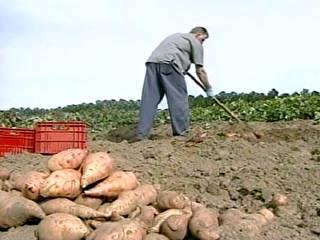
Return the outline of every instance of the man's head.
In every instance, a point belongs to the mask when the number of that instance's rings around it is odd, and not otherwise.
[[[195,27],[189,32],[195,35],[194,36],[201,42],[199,43],[203,43],[208,37],[209,39],[209,34],[206,28],[198,26],[196,27]]]

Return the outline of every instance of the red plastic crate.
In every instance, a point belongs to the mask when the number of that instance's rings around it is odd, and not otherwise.
[[[26,151],[30,152],[34,152],[35,142],[35,132],[33,129],[19,128],[2,128],[1,126],[0,131],[0,156],[3,156],[11,154],[15,154],[20,153]]]
[[[35,152],[43,154],[54,154],[67,149],[74,148],[79,148],[83,149],[87,148],[87,127],[85,123],[80,121],[64,122],[52,122],[41,122],[37,123],[35,130]]]

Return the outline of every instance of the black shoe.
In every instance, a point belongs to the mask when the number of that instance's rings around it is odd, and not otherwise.
[[[173,136],[179,136],[184,137],[188,137],[190,134],[188,130],[186,130],[181,133],[173,133]]]

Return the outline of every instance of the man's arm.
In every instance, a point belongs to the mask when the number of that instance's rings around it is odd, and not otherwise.
[[[203,66],[197,65],[196,66],[196,73],[198,77],[202,83],[204,85],[206,90],[212,89],[212,88],[209,82],[208,78],[207,73],[204,68]]]

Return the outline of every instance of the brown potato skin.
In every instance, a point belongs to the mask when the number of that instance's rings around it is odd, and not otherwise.
[[[288,205],[288,197],[286,195],[282,194],[275,194],[272,198],[271,202],[269,203],[270,207],[275,208],[283,206]]]
[[[40,203],[40,206],[46,214],[61,213],[65,213],[69,214],[86,219],[102,218],[106,218],[106,215],[103,213],[93,209],[89,207],[78,204],[77,204],[66,198],[53,198],[55,199],[50,199]]]
[[[150,233],[148,234],[147,234],[143,240],[168,240],[170,239],[165,236],[161,234],[155,233]]]
[[[160,233],[168,237],[169,239],[174,240],[182,240],[186,237],[188,229],[188,223],[191,216],[191,215],[184,214],[182,215],[175,215],[171,216],[161,225],[160,229]]]
[[[264,226],[271,222],[271,221],[274,217],[273,213],[269,210],[264,208],[259,211],[259,212],[251,214],[247,214],[240,211],[241,210],[234,209],[230,209],[228,210],[220,216],[221,222],[220,231],[223,236],[223,231],[229,231],[230,228],[235,229],[239,231],[244,232],[249,236],[254,237],[261,233],[263,229]]]
[[[219,216],[219,221],[221,224],[222,225],[235,225],[239,223],[244,217],[245,215],[246,214],[237,209],[232,208],[230,209],[229,209],[225,212]]]
[[[146,234],[146,230],[143,225],[139,222],[134,220],[128,220],[127,219],[117,222],[106,222],[97,227],[86,239],[87,240],[115,240],[113,239],[122,240],[143,240]]]
[[[38,231],[37,235],[39,240],[80,240],[89,234],[89,230],[83,222],[78,218],[72,215],[64,213],[56,213],[45,217],[38,225]]]
[[[137,178],[133,172],[118,171],[114,171],[110,176],[103,181],[99,183],[94,187],[88,190],[84,191],[86,195],[95,197],[99,197],[103,196],[108,197],[117,197],[123,191],[135,189],[138,185],[139,183]]]
[[[34,218],[43,219],[45,216],[45,214],[39,206],[35,202],[28,199],[24,197],[16,195],[16,194],[9,192],[0,191],[0,228],[7,228],[21,226],[25,224],[30,218]]]
[[[216,240],[220,238],[218,230],[219,226],[219,219],[218,221],[219,214],[218,210],[210,208],[207,208],[203,206],[204,207],[199,207],[193,210],[193,214],[191,219],[190,220],[189,225],[189,229],[192,235],[201,240]]]
[[[79,168],[83,161],[86,157],[88,154],[88,150],[82,149],[67,149],[55,154],[49,159],[47,164],[49,169],[52,171],[60,170],[65,169],[75,169]]]
[[[157,205],[159,208],[164,210],[169,209],[182,209],[190,205],[190,200],[183,194],[173,191],[160,191],[157,198]]]
[[[131,213],[129,216],[130,219],[134,219],[139,221],[145,224],[148,228],[153,226],[154,220],[156,215],[160,214],[159,213],[153,206],[140,206],[139,209],[139,214],[135,215],[133,214],[135,213]],[[133,215],[135,216],[132,216]]]
[[[46,177],[48,177],[48,175],[44,173],[42,173],[35,171],[31,171],[21,176],[21,177],[24,182],[22,185],[22,189],[20,189],[23,195],[24,196],[29,199],[36,201],[41,200],[40,191],[42,184],[44,184]]]
[[[82,188],[86,188],[87,186],[105,178],[109,176],[113,170],[114,160],[108,153],[104,152],[97,152],[95,153],[91,153],[86,157],[81,166],[82,170],[81,183]]]
[[[84,193],[81,193],[74,201],[75,203],[86,206],[92,208],[96,210],[100,207],[103,202],[103,200],[102,198],[86,196]]]
[[[147,205],[152,203],[155,202],[157,195],[157,187],[153,185],[147,184],[146,185],[142,185],[137,188],[136,189],[122,192],[117,199],[110,204],[104,204],[99,207],[98,210],[110,215],[111,216],[113,212],[117,214],[122,216],[130,214],[133,211],[140,205]]]
[[[46,178],[40,189],[40,195],[43,197],[60,197],[75,198],[79,195],[81,194],[80,179],[81,175],[78,171],[71,169],[62,169],[64,170],[59,170],[52,172],[48,178]]]

